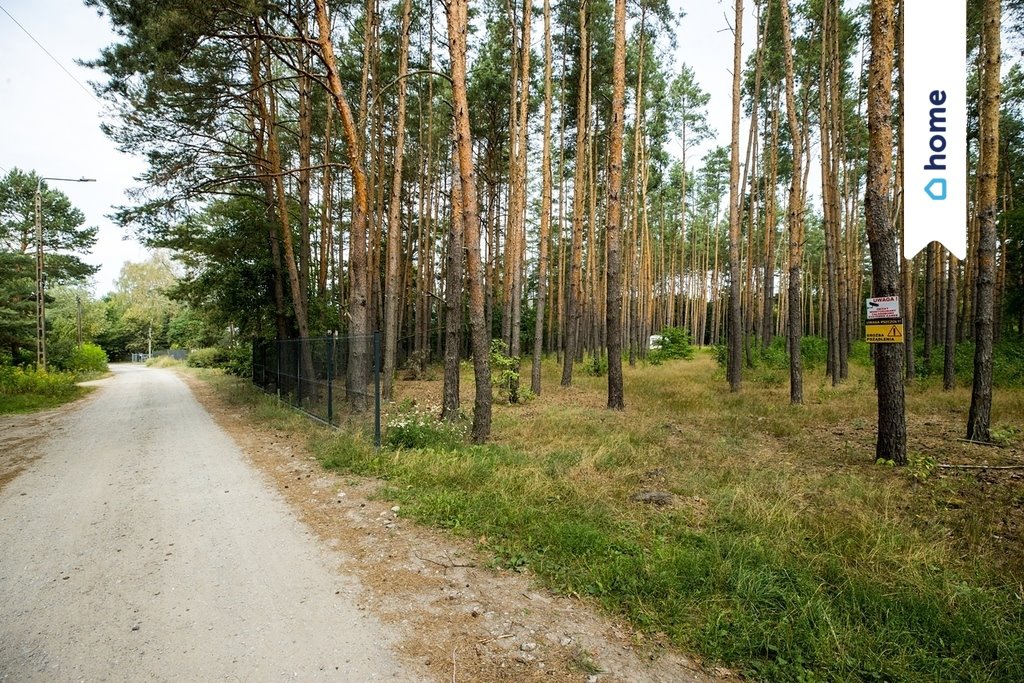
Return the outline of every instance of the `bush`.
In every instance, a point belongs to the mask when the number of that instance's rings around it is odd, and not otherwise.
[[[1024,343],[1016,340],[1000,342],[993,347],[992,367],[993,385],[997,387],[1005,387],[1020,386],[1024,383]],[[957,344],[954,355],[955,363],[955,373],[959,382],[968,385],[973,381],[975,345],[968,340]],[[938,357],[938,362],[941,366],[943,352],[942,347],[937,347],[935,353]]]
[[[202,368],[211,368],[222,367],[227,361],[227,356],[223,349],[215,347],[209,347],[192,351],[186,361],[187,367]]]
[[[225,370],[227,373],[241,377],[248,378],[252,376],[252,355],[250,349],[246,347],[238,346],[234,347],[210,347],[191,351],[186,361],[186,366],[200,368],[217,368]]]
[[[585,374],[595,377],[601,377],[608,373],[608,362],[607,357],[599,353],[595,353],[586,357],[581,368]]]
[[[66,369],[76,372],[106,372],[108,369],[108,358],[105,351],[96,344],[89,343],[85,343],[74,349],[66,363]]]
[[[419,449],[454,450],[463,444],[467,431],[463,422],[440,420],[437,416],[441,410],[430,407],[419,409],[411,404],[405,404],[399,408],[398,414],[387,421],[384,427],[383,444],[390,449]]]
[[[226,350],[227,357],[227,362],[223,367],[228,374],[244,378],[252,378],[252,351],[247,347],[236,346]]]
[[[780,336],[773,339],[771,344],[767,348],[763,348],[756,341],[753,356],[755,367],[766,369],[783,369],[789,367],[789,353],[785,337]],[[827,359],[827,340],[820,337],[808,337],[801,338],[801,356],[805,369],[824,364]],[[719,365],[726,366],[728,361],[728,351],[726,345],[718,345],[714,347],[714,356]]]
[[[491,385],[499,389],[499,395],[503,395],[507,398],[511,398],[513,384],[519,381],[518,362],[508,354],[508,347],[506,343],[500,340],[494,339],[491,342],[489,358],[491,370]]]
[[[64,372],[38,371],[34,369],[23,369],[18,367],[2,366],[0,370],[0,396],[40,395],[51,397],[62,397],[72,395],[75,391],[75,378],[73,374]]]
[[[657,366],[666,360],[675,359],[693,359],[694,351],[689,334],[680,328],[668,327],[662,330],[660,334],[662,339],[658,347],[654,348],[647,356],[647,361]]]
[[[812,368],[826,364],[828,357],[828,340],[822,337],[811,336],[809,337],[803,337],[801,343],[801,357],[804,363],[805,367]],[[783,349],[786,347],[783,341]]]

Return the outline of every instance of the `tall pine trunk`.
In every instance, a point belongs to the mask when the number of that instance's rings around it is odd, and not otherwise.
[[[542,148],[542,178],[538,264],[537,300],[534,333],[534,343],[531,372],[531,391],[538,396],[541,392],[541,367],[545,311],[548,281],[548,248],[552,202],[551,142],[552,96],[552,49],[550,0],[544,0],[543,5],[544,35],[544,113]]]
[[[622,214],[621,197],[623,148],[626,52],[625,46],[626,0],[615,0],[613,76],[609,162],[607,238],[607,303],[608,405],[610,409],[622,410],[625,406],[623,385],[621,323],[622,314],[621,265],[621,228]]]
[[[398,324],[398,313],[401,300],[401,286],[399,274],[399,265],[401,254],[401,221],[400,216],[406,113],[406,78],[408,70],[409,37],[412,7],[412,0],[404,0],[398,70],[396,136],[390,204],[388,214],[387,271],[384,305],[384,347],[382,396],[388,400],[392,399],[397,356]]]
[[[729,220],[729,320],[727,373],[731,392],[740,391],[742,376],[742,336],[740,262],[740,207],[741,203],[739,181],[740,96],[742,73],[742,36],[743,4],[742,0],[734,0],[735,13],[732,100]]]
[[[895,22],[893,0],[873,0],[871,19],[871,53],[868,80],[868,117],[869,145],[865,211],[872,266],[872,296],[897,296],[900,290],[899,250],[896,232],[890,216],[890,193],[892,170],[892,87]],[[906,464],[906,428],[903,365],[903,348],[898,344],[880,344],[875,346],[875,379],[878,396],[878,429],[875,458]]]
[[[467,10],[468,0],[450,0],[447,9],[449,45],[451,61],[454,136],[462,201],[462,208],[469,286],[470,309],[469,313],[471,342],[474,364],[475,396],[472,438],[475,443],[484,443],[490,435],[492,401],[490,379],[489,346],[489,331],[485,321],[478,203],[473,166],[473,154],[466,81],[466,58],[468,23]]]
[[[588,27],[589,15],[589,3],[581,3],[579,10],[580,45],[579,62],[580,81],[578,87],[576,129],[576,153],[573,192],[573,206],[571,252],[568,277],[570,281],[566,296],[565,339],[565,348],[561,381],[562,386],[571,386],[574,363],[578,355],[582,298],[582,284],[581,280],[584,216],[586,209],[586,153],[589,129],[589,108],[588,91],[590,76]]]
[[[349,333],[350,337],[346,387],[350,406],[357,412],[365,411],[369,406],[368,382],[371,359],[369,293],[369,275],[367,265],[368,189],[360,152],[361,147],[353,116],[344,92],[336,64],[325,0],[315,0],[316,21],[318,28],[317,44],[320,57],[326,68],[330,93],[341,117],[343,134],[346,142],[353,185],[352,216],[349,251]]]
[[[990,430],[992,399],[992,363],[994,332],[993,322],[995,269],[997,192],[997,177],[999,162],[999,131],[1001,71],[1001,41],[1000,37],[1001,7],[1000,0],[985,0],[983,7],[982,50],[984,54],[980,111],[981,147],[978,174],[978,213],[979,225],[977,249],[977,268],[974,318],[975,340],[974,375],[966,435],[968,440],[987,442],[991,440]]]
[[[803,193],[802,184],[803,138],[796,111],[795,81],[789,0],[781,0],[781,10],[784,58],[786,75],[786,106],[791,142],[793,148],[791,178],[787,214],[789,238],[788,261],[788,333],[790,364],[790,404],[801,404],[803,400],[803,381],[801,349],[803,314],[801,267],[803,247]]]
[[[451,201],[451,217],[448,235],[445,294],[445,322],[444,371],[442,417],[448,420],[457,420],[459,416],[460,398],[460,334],[462,323],[462,308],[464,273],[464,220],[462,210],[462,194],[459,174],[455,173],[452,178]]]
[[[957,285],[958,259],[950,252],[948,259],[948,269],[946,299],[946,321],[945,326],[943,388],[947,391],[955,388],[955,357],[957,318]]]

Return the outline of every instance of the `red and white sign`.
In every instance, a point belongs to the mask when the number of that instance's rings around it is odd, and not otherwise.
[[[867,320],[897,319],[900,318],[899,296],[889,296],[887,297],[879,297],[869,298],[866,305],[867,309]]]

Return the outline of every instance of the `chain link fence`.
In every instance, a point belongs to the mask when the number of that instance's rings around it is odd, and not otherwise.
[[[381,341],[379,332],[361,337],[332,335],[325,337],[269,340],[254,340],[252,350],[252,381],[257,387],[330,426],[352,425],[364,425],[371,420],[375,446],[380,446],[381,424],[380,393]],[[362,366],[369,369],[364,378],[349,370],[350,352],[355,352]]]

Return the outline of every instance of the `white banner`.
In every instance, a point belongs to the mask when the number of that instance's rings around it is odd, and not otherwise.
[[[966,0],[905,0],[904,49],[905,70],[904,81],[904,256],[909,259],[933,241],[938,241],[960,259],[965,259],[967,248],[967,159],[966,151],[967,123],[966,100]]]

